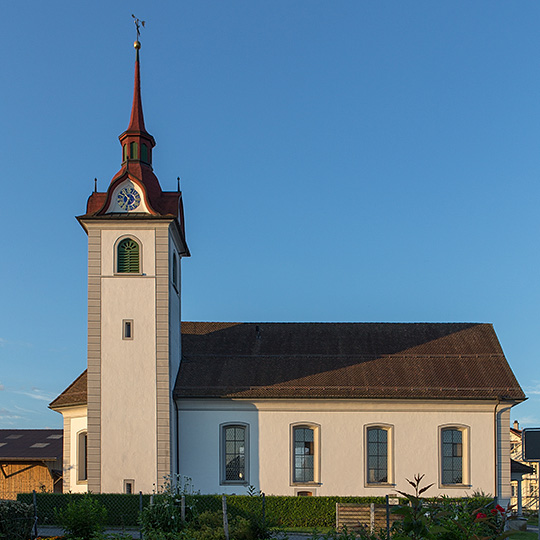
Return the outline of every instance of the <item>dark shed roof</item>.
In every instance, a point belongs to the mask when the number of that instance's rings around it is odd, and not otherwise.
[[[63,453],[63,429],[0,429],[0,461],[33,461],[37,460],[42,461],[46,461],[61,460]]]

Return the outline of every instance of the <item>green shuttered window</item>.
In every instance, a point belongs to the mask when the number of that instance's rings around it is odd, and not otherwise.
[[[138,243],[128,237],[119,243],[117,250],[117,273],[140,273],[140,251]]]

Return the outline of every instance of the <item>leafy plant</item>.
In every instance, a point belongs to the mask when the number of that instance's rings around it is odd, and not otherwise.
[[[457,500],[444,497],[428,500],[420,496],[434,484],[423,487],[420,486],[425,475],[415,475],[414,480],[406,480],[416,489],[414,494],[398,492],[406,498],[408,504],[397,508],[392,511],[403,517],[402,521],[394,524],[392,537],[399,540],[502,540],[516,531],[504,531],[506,511],[491,498],[483,493],[475,493],[473,497]]]
[[[413,487],[415,491],[414,495],[399,491],[397,492],[408,500],[408,505],[402,505],[397,507],[392,510],[395,514],[402,516],[402,521],[394,523],[394,532],[392,536],[397,540],[406,539],[420,540],[425,539],[429,540],[435,537],[435,532],[441,532],[430,527],[430,509],[424,503],[420,496],[431,487],[433,483],[423,487],[420,486],[424,476],[416,474],[412,481],[407,478],[407,482]]]
[[[0,501],[0,539],[11,540],[25,540],[30,537],[34,523],[34,510],[33,505],[21,503],[17,501],[5,500]]]
[[[69,502],[66,508],[58,510],[54,509],[58,521],[66,533],[66,538],[70,539],[85,540],[91,540],[102,532],[107,518],[107,509],[88,492],[82,496]]]

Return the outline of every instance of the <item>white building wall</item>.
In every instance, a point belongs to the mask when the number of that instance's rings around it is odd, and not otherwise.
[[[180,242],[172,227],[169,230],[169,351],[170,357],[169,374],[170,418],[172,419],[170,429],[171,461],[171,470],[174,476],[178,471],[177,446],[178,437],[175,405],[172,397],[175,384],[179,369],[181,357],[181,258],[179,254],[181,253]],[[176,274],[176,285],[173,276],[173,259],[175,255],[177,261]]]
[[[155,271],[155,232],[151,230],[122,230],[102,230],[101,377],[101,450],[102,492],[123,492],[125,480],[135,480],[135,491],[151,492],[157,480],[156,417],[156,325],[155,310],[156,294]],[[114,275],[116,245],[119,239],[128,236],[140,241],[142,275]],[[133,340],[122,339],[124,319],[133,320]]]
[[[78,470],[80,465],[78,462],[78,434],[87,431],[87,406],[74,406],[56,409],[63,417],[63,476],[63,492],[66,493],[70,492],[79,493],[87,491],[87,481],[78,481]]]
[[[298,490],[310,490],[315,495],[383,495],[399,490],[410,491],[406,479],[418,474],[425,474],[425,483],[436,483],[425,495],[463,496],[477,489],[494,494],[495,480],[494,457],[494,407],[492,403],[472,402],[325,400],[272,400],[252,402],[237,400],[179,400],[179,431],[180,473],[193,479],[195,488],[204,493],[246,493],[247,486],[220,486],[220,423],[240,422],[249,424],[250,433],[249,450],[249,484],[269,494],[282,495],[295,495]],[[320,426],[320,482],[309,486],[293,485],[291,481],[291,453],[290,426],[295,423],[316,424]],[[365,483],[364,434],[365,425],[384,424],[393,426],[393,481],[391,485],[370,486]],[[468,485],[454,487],[440,486],[440,427],[449,425],[466,426],[469,438],[464,463],[468,476]]]

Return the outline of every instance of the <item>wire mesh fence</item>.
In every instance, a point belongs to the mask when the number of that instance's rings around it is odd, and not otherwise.
[[[247,495],[153,494],[83,494],[31,493],[18,495],[18,501],[34,505],[35,522],[37,523],[36,534],[45,532],[61,534],[62,514],[68,507],[85,497],[90,497],[106,509],[105,527],[109,531],[129,532],[135,538],[142,538],[141,527],[141,515],[159,515],[158,507],[162,505],[164,519],[177,519],[189,523],[204,515],[213,514],[215,519],[222,520],[224,529],[229,522],[233,524],[240,519],[258,523],[264,528],[271,527],[282,528],[295,527],[322,528],[339,526],[337,518],[339,504],[365,508],[358,513],[357,523],[366,528],[373,528],[375,521],[377,527],[384,525],[390,512],[385,506],[385,497],[316,497],[266,496],[262,493]],[[150,506],[154,506],[153,512],[146,511]]]

